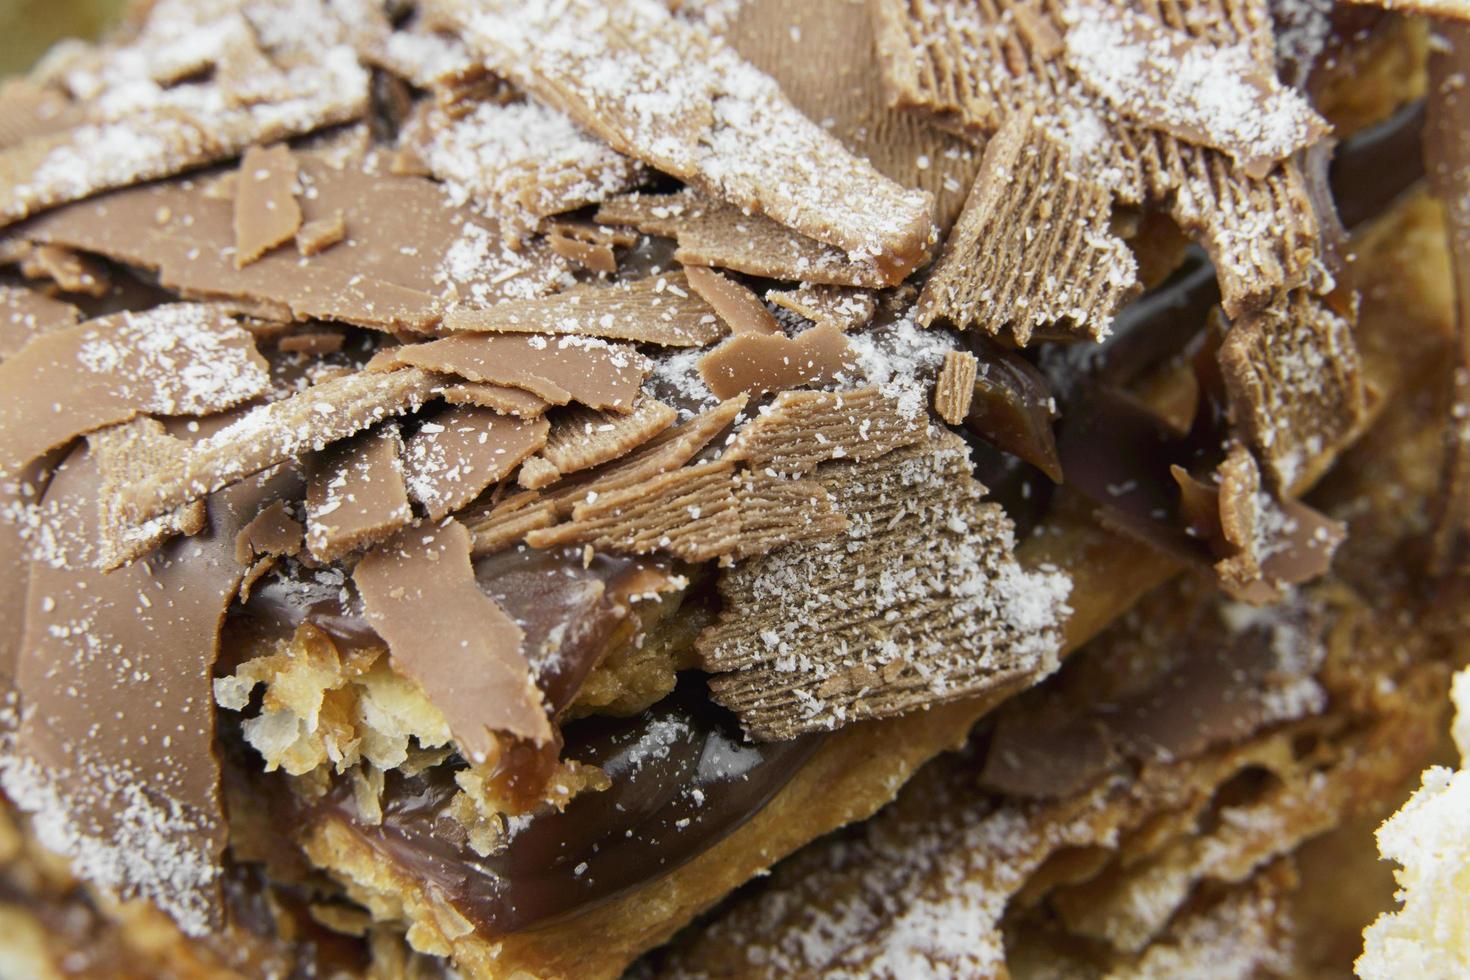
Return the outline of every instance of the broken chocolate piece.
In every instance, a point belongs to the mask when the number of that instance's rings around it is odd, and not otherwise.
[[[374,630],[386,640],[394,667],[420,684],[431,702],[442,711],[464,756],[476,765],[492,761],[505,749],[501,734],[543,745],[553,737],[543,701],[521,649],[523,631],[477,585],[470,559],[471,536],[464,526],[452,520],[432,528],[411,528],[366,555],[352,573]]]
[[[747,287],[712,269],[696,266],[689,266],[684,270],[689,284],[715,311],[735,335],[746,334],[766,335],[779,333],[780,329],[774,317],[756,294]]]
[[[33,245],[21,262],[21,273],[30,279],[50,279],[62,291],[100,297],[108,292],[110,284],[105,270],[99,262],[64,247],[53,245]]]
[[[871,321],[877,309],[876,295],[871,291],[839,286],[806,283],[793,290],[769,290],[765,295],[766,301],[814,322],[818,325],[829,325],[845,332],[860,328]]]
[[[76,324],[82,316],[75,306],[34,290],[0,283],[0,361],[17,354],[33,337]]]
[[[347,233],[345,217],[341,210],[335,210],[329,215],[303,223],[294,235],[298,251],[303,256],[308,257],[313,256],[345,240]]]
[[[297,165],[289,147],[279,144],[268,149],[252,146],[243,155],[233,197],[235,254],[234,261],[237,269],[247,266],[275,247],[293,239],[302,225],[302,211],[296,199]]]
[[[725,571],[719,583],[724,605],[717,621],[697,642],[706,668],[718,673],[710,682],[713,698],[737,713],[750,736],[766,741],[836,727],[859,719],[897,714],[1045,675],[1055,668],[1070,581],[1061,573],[1025,572],[1013,559],[1011,525],[998,505],[981,502],[985,490],[970,477],[968,452],[959,438],[945,432],[929,443],[902,448],[868,463],[836,462],[819,466],[814,479],[832,492],[849,528],[835,539],[793,546]],[[853,577],[852,568],[882,569],[882,573]]]
[[[1063,469],[1052,426],[1056,405],[1046,380],[1033,366],[1018,355],[985,344],[982,350],[973,385],[974,395],[964,422],[972,432],[1004,451],[1015,455],[1041,470],[1055,483],[1063,482]]]
[[[1185,141],[1222,150],[1234,158],[1249,177],[1262,178],[1274,165],[1321,139],[1330,129],[1300,94],[1278,82],[1273,61],[1259,61],[1249,45],[1219,45],[1171,28],[1152,15],[1091,0],[1071,0],[1061,16],[1067,28],[1063,41],[1066,60],[1085,86],[1134,123],[1160,130]]]
[[[519,479],[520,485],[529,489],[547,486],[565,474],[579,471],[624,457],[670,426],[678,418],[676,410],[650,397],[644,396],[630,414],[622,415],[583,409],[572,409],[556,418],[542,449],[523,466]]]
[[[222,410],[265,393],[271,386],[264,359],[256,352],[253,338],[231,318],[216,310],[193,304],[172,304],[139,313],[120,313],[38,335],[18,353],[0,363],[0,389],[8,394],[0,409],[0,474],[13,474],[31,460],[81,434],[132,419],[136,414],[195,415]]]
[[[808,473],[823,462],[844,459],[866,462],[924,438],[929,421],[922,412],[909,416],[877,388],[869,387],[843,392],[785,391],[777,395],[771,404],[738,431],[723,459],[745,461],[755,470],[798,475]]]
[[[480,407],[457,407],[444,412],[427,421],[407,441],[404,454],[409,495],[424,508],[430,520],[437,521],[473,502],[488,486],[502,480],[531,455],[546,446],[550,426],[545,418],[517,419]]]
[[[441,394],[447,402],[453,405],[467,405],[493,409],[497,413],[525,418],[539,417],[550,407],[549,403],[528,391],[496,385],[457,381],[447,377]]]
[[[452,331],[569,334],[681,347],[704,346],[726,334],[714,310],[693,291],[682,273],[669,273],[622,283],[577,285],[551,297],[501,303],[487,308],[453,310],[445,317],[444,328]]]
[[[437,0],[435,10],[460,27],[466,40],[493,68],[623,151],[740,207],[767,214],[803,234],[877,261],[889,282],[899,282],[926,258],[933,236],[929,195],[902,189],[849,152],[786,101],[777,85],[699,28],[673,16],[663,4],[641,1],[611,9],[583,0],[548,9],[508,2],[470,4],[460,0]],[[659,105],[650,105],[644,92],[660,92]]]
[[[390,417],[416,408],[437,392],[439,383],[431,373],[412,368],[390,372],[362,372],[324,381],[279,401],[253,409],[229,425],[192,446],[133,485],[117,489],[119,511],[129,519],[141,521],[206,496],[249,475],[330,445]]]
[[[631,348],[609,344],[598,339],[570,336],[548,337],[540,335],[460,334],[434,341],[385,349],[373,361],[371,366],[379,371],[398,366],[411,366],[457,376],[472,382],[520,388],[552,404],[564,405],[574,400],[591,408],[630,412],[637,400],[640,386],[649,369],[648,361]]]
[[[608,275],[616,274],[618,268],[616,256],[611,247],[605,244],[589,242],[554,232],[548,233],[547,241],[552,250],[564,258],[577,263],[588,270]]]
[[[740,334],[727,340],[701,358],[698,367],[701,376],[715,397],[729,398],[739,394],[760,394],[834,381],[840,373],[853,367],[855,360],[844,334],[832,327],[820,325],[809,328],[791,339],[781,334]]]
[[[1026,112],[1012,116],[988,143],[971,194],[921,293],[917,317],[925,325],[941,319],[961,329],[973,326],[995,336],[1006,329],[1024,346],[1036,330],[1064,325],[1099,340],[1109,332],[1113,315],[1139,287],[1134,255],[1110,228],[1113,194],[1086,176],[1089,162],[1075,157]]]
[[[304,547],[305,527],[291,515],[284,500],[277,499],[266,507],[237,534],[235,541],[235,560],[247,569],[240,586],[240,603],[248,602],[252,588],[263,577],[274,568],[278,559],[298,555]]]
[[[403,445],[396,425],[391,422],[332,446],[309,458],[307,466],[306,545],[313,558],[324,563],[335,561],[348,553],[373,545],[407,525],[413,519],[401,460]]]
[[[1221,348],[1219,361],[1233,416],[1240,425],[1273,485],[1284,495],[1314,479],[1367,417],[1366,395],[1351,320],[1335,312],[1324,299],[1299,289],[1266,309],[1232,325]]]
[[[959,425],[964,422],[975,393],[978,362],[975,356],[969,352],[951,351],[946,356],[934,388],[933,399],[935,411],[941,419],[952,425]]]
[[[206,518],[205,501],[196,501],[138,524],[128,521],[117,509],[117,488],[144,477],[157,465],[177,452],[180,444],[167,435],[164,424],[146,416],[93,433],[86,438],[98,475],[98,538],[90,563],[102,570],[109,571],[151,553],[165,541],[178,535],[196,535],[204,529]]]
[[[714,266],[767,278],[876,288],[887,284],[885,276],[871,260],[854,260],[842,250],[807,237],[761,214],[748,214],[740,208],[689,189],[672,194],[635,194],[612,199],[600,205],[595,218],[600,223],[632,226],[643,232],[675,239],[678,245],[673,257],[684,266]]]

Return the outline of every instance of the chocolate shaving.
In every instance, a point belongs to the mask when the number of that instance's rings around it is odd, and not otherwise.
[[[108,293],[110,285],[105,270],[99,262],[66,248],[53,245],[35,245],[30,248],[21,263],[21,273],[30,279],[49,279],[63,291],[100,297]]]
[[[547,242],[551,249],[562,257],[575,262],[588,270],[608,275],[616,274],[618,268],[616,256],[611,247],[605,244],[588,242],[552,231],[547,236]]]
[[[276,402],[258,407],[154,469],[147,478],[117,490],[119,509],[128,519],[141,521],[206,496],[249,475],[327,447],[389,417],[413,410],[437,392],[439,383],[433,375],[415,368],[390,372],[362,372],[328,380]]]
[[[0,361],[15,355],[33,338],[77,323],[82,315],[75,306],[31,289],[0,284]]]
[[[978,361],[974,355],[968,352],[952,351],[945,355],[945,359],[934,387],[933,397],[935,412],[943,420],[952,425],[958,425],[964,422],[974,396]]]
[[[427,422],[407,442],[404,459],[408,474],[409,495],[424,508],[430,520],[437,521],[473,502],[490,485],[504,479],[530,456],[547,445],[549,424],[545,418],[516,419],[485,408],[463,407],[450,409]]]
[[[921,293],[917,316],[924,326],[940,319],[962,328],[973,326],[995,336],[1008,329],[1020,345],[1027,344],[1035,330],[1065,324],[1098,340],[1107,334],[1114,314],[1138,288],[1136,261],[1124,242],[1110,230],[1113,196],[1105,187],[1085,178],[1085,166],[1038,126],[1029,112],[1013,116],[989,142],[971,194]]]
[[[1063,13],[1065,59],[1085,86],[1131,121],[1191,143],[1222,150],[1234,158],[1248,177],[1261,178],[1275,165],[1326,136],[1330,128],[1301,95],[1277,81],[1273,61],[1259,62],[1247,45],[1222,46],[1169,28],[1155,16],[1090,0],[1072,0]]]
[[[630,412],[638,397],[640,386],[649,369],[648,361],[631,348],[614,345],[596,339],[567,336],[549,338],[541,335],[460,334],[435,341],[386,349],[371,362],[376,370],[410,366],[460,377],[468,381],[523,389],[551,404],[564,405],[574,400],[592,408]]]
[[[180,444],[168,435],[163,424],[152,418],[141,417],[124,424],[101,430],[90,435],[87,442],[99,476],[98,527],[100,537],[96,544],[92,564],[107,572],[153,552],[164,542],[178,535],[196,535],[205,528],[206,508],[203,500],[195,501],[139,524],[127,520],[117,509],[117,489],[145,477],[152,469],[178,452]]]
[[[867,718],[889,716],[1035,678],[1055,668],[1069,583],[1063,575],[1023,572],[1011,556],[1012,529],[1000,506],[982,502],[984,490],[970,475],[968,453],[959,437],[946,433],[925,444],[902,448],[871,462],[833,462],[818,468],[815,480],[829,490],[848,521],[847,533],[831,540],[795,546],[724,571],[719,584],[724,606],[716,623],[702,633],[697,644],[705,668],[717,673],[710,683],[713,698],[736,713],[752,738],[782,739]]]
[[[350,553],[380,542],[413,520],[401,459],[403,444],[396,425],[390,422],[337,444],[307,459],[306,546],[313,558],[324,563],[333,562]]]
[[[320,357],[342,351],[346,338],[341,332],[311,331],[294,333],[280,338],[277,342],[277,350],[286,353],[300,353],[315,357]]]
[[[1298,290],[1268,308],[1232,325],[1220,350],[1219,361],[1233,416],[1262,464],[1272,484],[1285,494],[1315,478],[1336,452],[1364,423],[1367,409],[1365,389],[1351,321],[1333,311],[1324,299]]]
[[[302,225],[302,211],[296,199],[297,167],[295,159],[287,145],[277,145],[267,149],[252,145],[243,155],[233,196],[233,213],[236,269],[247,266],[275,247],[293,239]]]
[[[254,584],[272,570],[279,558],[298,555],[304,547],[305,527],[291,515],[285,501],[278,499],[271,503],[237,534],[235,541],[235,561],[247,569],[240,586],[239,599],[241,603],[247,602]]]
[[[160,285],[188,296],[266,303],[284,310],[285,318],[334,320],[383,330],[427,332],[437,325],[445,310],[459,303],[483,305],[541,295],[561,287],[566,263],[538,241],[512,252],[493,223],[453,204],[443,188],[426,179],[388,174],[371,159],[341,161],[329,150],[295,152],[302,193],[297,199],[304,223],[343,221],[351,237],[309,256],[290,249],[275,249],[242,269],[232,260],[236,240],[232,204],[207,195],[208,184],[192,177],[122,190],[56,210],[27,225],[24,233],[34,240],[86,250],[157,273]]]
[[[147,898],[169,913],[186,933],[200,936],[223,925],[219,885],[227,828],[221,805],[211,685],[220,627],[246,569],[234,561],[234,541],[242,527],[282,490],[282,482],[251,480],[209,498],[206,533],[168,543],[146,560],[109,572],[60,565],[51,554],[32,564],[25,639],[16,677],[27,703],[13,751],[0,767],[7,795],[33,816],[49,848],[72,859],[75,871],[100,887]],[[53,479],[44,503],[59,535],[96,540],[98,472],[92,454],[79,448]]]
[[[330,215],[305,222],[295,233],[295,241],[299,254],[305,257],[314,256],[345,240],[347,235],[347,229],[344,213],[340,210],[335,210]]]
[[[444,328],[452,331],[476,332],[543,333],[592,336],[680,347],[705,346],[726,334],[713,308],[692,291],[683,273],[668,273],[624,283],[579,285],[547,298],[502,303],[489,308],[453,310],[445,319]]]
[[[235,155],[253,144],[265,144],[361,116],[367,107],[367,74],[348,47],[308,45],[287,37],[268,55],[258,49],[252,30],[233,5],[207,6],[178,1],[153,4],[125,48],[102,50],[96,63],[67,73],[68,86],[91,97],[77,104],[75,126],[35,135],[0,150],[0,226],[104,190],[167,176]],[[327,39],[338,21],[320,0],[293,0],[279,15],[315,25]],[[155,70],[168,60],[178,61],[178,47],[195,46],[182,63],[188,66],[176,79]],[[247,54],[251,58],[249,71],[229,71]],[[248,74],[249,92],[236,86]],[[212,65],[218,69],[212,74],[197,74]]]
[[[831,326],[810,327],[792,339],[780,334],[740,334],[727,340],[701,358],[698,363],[699,374],[716,397],[729,398],[739,394],[759,394],[834,381],[840,373],[853,367],[856,361],[844,334]]]
[[[447,379],[441,393],[443,397],[451,405],[467,405],[493,409],[501,414],[518,416],[524,418],[535,418],[543,414],[551,406],[544,399],[524,390],[496,385],[467,382],[450,383]]]
[[[542,103],[523,99],[513,101],[483,100],[451,107],[427,101],[411,116],[400,137],[405,146],[418,154],[431,174],[447,183],[458,200],[469,200],[518,229],[532,230],[545,218],[594,204],[638,186],[648,178],[646,167],[583,131],[563,113]]]
[[[500,1],[471,4],[463,0],[441,0],[434,6],[459,26],[470,45],[487,58],[488,65],[546,103],[557,107],[614,147],[744,209],[763,213],[810,237],[877,260],[889,282],[899,282],[925,259],[933,237],[929,195],[903,189],[857,158],[791,105],[775,83],[692,23],[674,17],[661,3],[641,2],[610,8],[585,0],[547,8]]]
[[[830,536],[845,527],[842,515],[836,512],[826,491],[812,481],[785,481],[736,473],[734,462],[723,460],[683,467],[616,491],[589,494],[572,508],[571,521],[526,534],[527,543],[538,548],[577,544],[628,554],[666,553],[690,562],[756,555],[793,542]]]
[[[686,267],[685,274],[691,287],[709,304],[736,335],[745,334],[767,335],[780,333],[780,328],[774,317],[757,295],[746,286],[712,269],[695,266]]]
[[[387,642],[394,668],[420,685],[428,698],[443,714],[464,756],[478,765],[496,758],[504,748],[500,733],[544,745],[553,737],[542,698],[521,649],[523,632],[498,605],[478,587],[470,560],[471,534],[460,524],[452,520],[434,527],[409,529],[365,556],[353,572],[353,580],[362,595],[370,625]]]
[[[33,459],[79,435],[128,420],[138,414],[193,415],[219,411],[267,392],[270,384],[264,359],[257,353],[252,336],[223,313],[193,304],[172,304],[139,313],[120,313],[42,334],[0,365],[0,390],[8,394],[0,409],[0,473],[12,474]]]
[[[672,194],[634,194],[608,200],[600,206],[595,217],[599,223],[632,226],[643,232],[673,238],[679,243],[673,257],[684,266],[714,266],[766,278],[876,288],[886,285],[886,277],[872,261],[853,260],[842,250],[807,237],[763,215],[747,213],[740,208],[689,189]]]
[[[565,474],[587,469],[623,457],[669,427],[677,419],[678,411],[646,395],[629,414],[604,413],[586,409],[572,409],[556,418],[538,455],[527,460],[519,476],[520,485],[531,490],[546,486]]]
[[[877,309],[876,295],[871,291],[845,287],[808,283],[792,290],[768,290],[765,295],[766,301],[820,325],[827,325],[846,332],[858,329],[871,321]]]
[[[754,471],[773,471],[794,475],[806,474],[827,461],[845,459],[866,462],[923,439],[929,421],[922,412],[913,417],[904,414],[894,401],[874,387],[841,392],[788,391],[778,394],[768,407],[738,431],[723,459],[745,461]]]

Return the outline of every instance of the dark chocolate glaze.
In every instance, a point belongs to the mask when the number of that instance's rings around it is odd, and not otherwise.
[[[745,743],[735,718],[708,701],[704,676],[686,673],[675,692],[634,719],[588,718],[566,726],[564,756],[599,766],[611,781],[611,789],[580,794],[561,812],[549,810],[509,821],[507,848],[483,858],[466,845],[464,829],[446,811],[458,788],[448,767],[436,767],[411,778],[394,771],[387,773],[381,825],[358,822],[350,790],[341,784],[318,806],[344,822],[363,840],[417,879],[438,889],[486,936],[547,924],[604,903],[691,860],[743,824],[776,794],[822,742],[817,736],[772,743]]]

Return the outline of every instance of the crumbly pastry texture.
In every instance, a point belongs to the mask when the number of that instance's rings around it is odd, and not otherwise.
[[[1465,475],[1466,304],[1460,27],[1313,2],[591,0],[157,0],[137,3],[107,40],[60,44],[27,76],[0,82],[0,974],[616,977],[631,965],[649,976],[1259,976],[1309,969],[1293,918],[1305,844],[1365,818],[1424,762],[1462,632]],[[1406,908],[1370,931],[1368,954],[1448,962],[1411,941],[1434,873],[1411,854],[1459,784],[1440,771],[1380,839],[1405,865]]]

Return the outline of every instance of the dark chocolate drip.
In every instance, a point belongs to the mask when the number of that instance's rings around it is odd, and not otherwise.
[[[708,702],[703,675],[686,674],[673,694],[633,719],[589,718],[567,726],[564,756],[600,766],[612,782],[609,790],[579,794],[562,812],[548,811],[508,821],[506,849],[484,858],[466,846],[464,828],[446,812],[458,789],[449,767],[437,767],[415,776],[387,772],[379,826],[358,821],[350,790],[341,784],[319,805],[347,823],[362,839],[416,879],[440,890],[483,934],[491,936],[549,923],[598,906],[684,864],[741,826],[780,790],[822,741],[812,736],[784,742],[745,743],[734,717]]]

